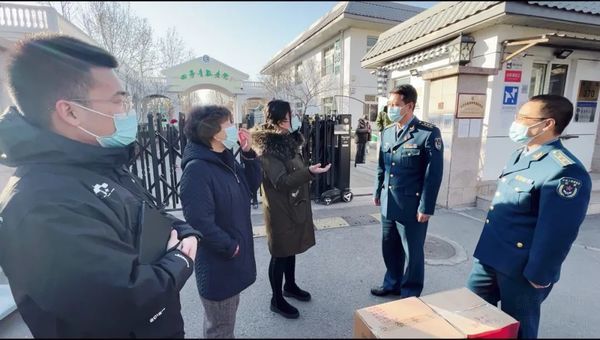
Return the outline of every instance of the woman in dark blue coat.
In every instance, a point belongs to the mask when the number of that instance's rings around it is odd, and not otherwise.
[[[188,115],[184,131],[189,141],[184,151],[182,163],[183,172],[180,189],[184,215],[187,222],[203,235],[198,248],[195,265],[197,287],[205,310],[204,325],[204,337],[209,338],[221,337],[232,338],[234,334],[235,318],[239,301],[239,293],[256,281],[256,271],[251,220],[251,193],[257,191],[261,181],[260,163],[251,147],[250,133],[245,129],[238,130],[232,122],[231,112],[223,106],[202,106],[192,110]],[[242,164],[237,162],[231,149],[239,143],[242,149],[241,156]]]

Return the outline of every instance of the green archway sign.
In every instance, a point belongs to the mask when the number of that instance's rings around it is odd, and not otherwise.
[[[223,88],[232,94],[241,93],[242,81],[249,79],[248,75],[232,67],[206,55],[200,57],[162,71],[163,75],[167,78],[168,86],[168,92],[185,92],[190,89],[195,88]]]

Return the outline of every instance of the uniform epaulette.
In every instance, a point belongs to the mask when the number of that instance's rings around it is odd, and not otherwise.
[[[423,121],[419,121],[418,123],[422,126],[432,129],[435,128],[435,125],[431,123]]]
[[[557,163],[563,167],[576,163],[571,159],[565,153],[560,150],[554,150],[550,153],[552,154],[553,158]]]
[[[387,129],[394,126],[396,123],[392,123],[386,126],[385,127],[384,129]]]

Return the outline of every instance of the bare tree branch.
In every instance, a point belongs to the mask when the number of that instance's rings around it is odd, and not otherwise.
[[[190,49],[186,48],[185,44],[175,27],[170,27],[166,32],[164,36],[160,37],[157,42],[158,56],[158,63],[160,68],[164,70],[194,58],[194,52]]]
[[[326,95],[337,88],[334,82],[335,77],[331,75],[322,76],[320,65],[312,58],[303,61],[299,68],[293,70],[278,68],[271,75],[265,76],[261,79],[268,93],[274,98],[282,99],[290,102],[301,103],[302,107],[302,115],[304,115],[309,107],[319,106],[317,99]]]

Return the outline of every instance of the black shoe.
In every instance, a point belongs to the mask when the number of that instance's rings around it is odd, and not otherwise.
[[[303,290],[296,286],[295,288],[287,290],[284,286],[283,292],[283,296],[290,297],[292,297],[298,300],[303,301],[309,301],[311,300],[311,296],[308,292]]]
[[[273,298],[271,301],[270,307],[271,311],[272,311],[281,315],[286,318],[291,319],[295,319],[299,317],[299,311],[294,307],[288,303],[283,299],[278,303],[274,303],[276,302]]]
[[[382,287],[384,286],[379,286],[371,289],[371,294],[377,296],[397,295],[401,295],[400,292],[401,291],[397,291],[387,290]]]

